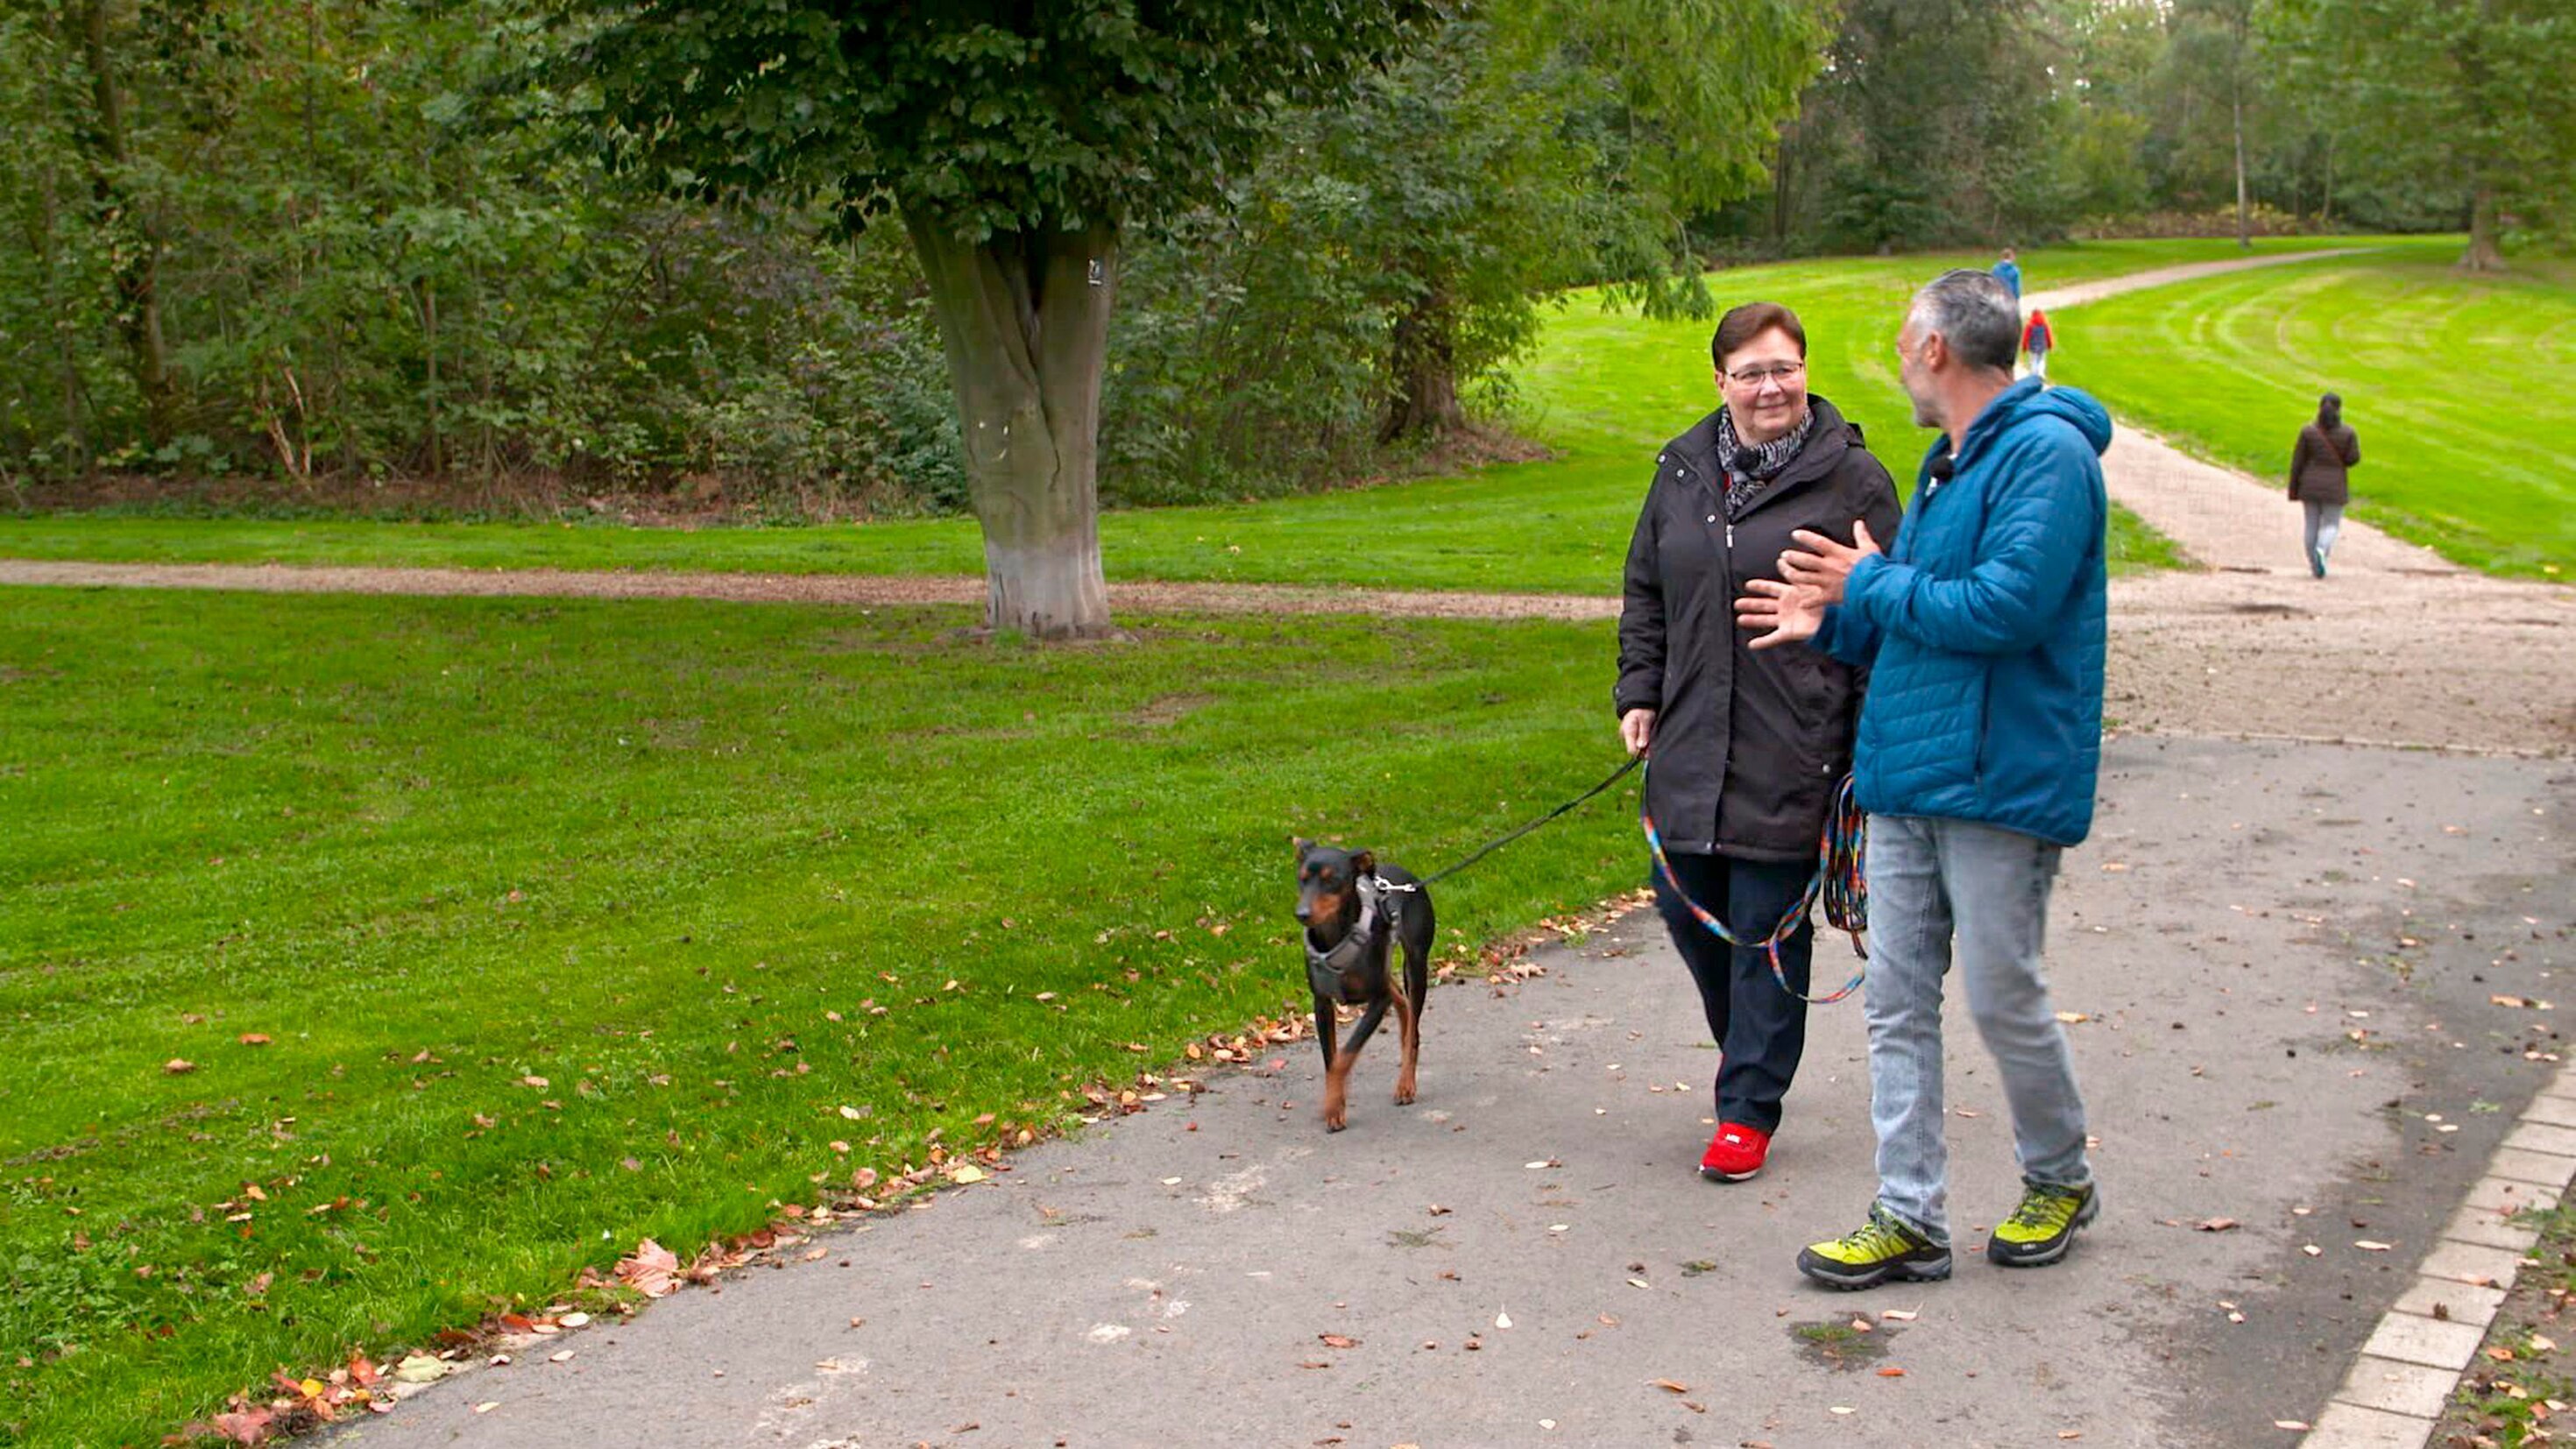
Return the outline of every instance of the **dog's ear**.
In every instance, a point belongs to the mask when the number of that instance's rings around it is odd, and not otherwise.
[[[1361,850],[1352,856],[1351,868],[1354,875],[1366,875],[1373,874],[1376,868],[1373,851]]]
[[[1295,849],[1298,861],[1301,865],[1314,848],[1314,841],[1301,837],[1292,837],[1292,843]]]

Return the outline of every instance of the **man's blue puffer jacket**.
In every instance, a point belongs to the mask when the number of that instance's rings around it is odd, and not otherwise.
[[[2107,411],[2082,392],[2023,379],[2001,394],[1974,419],[1946,481],[1933,468],[1948,452],[1946,435],[1928,451],[1893,554],[1862,557],[1849,576],[1843,603],[1829,610],[1814,646],[1873,672],[1858,728],[1855,761],[1857,800],[1867,812],[1974,820],[2071,847],[2088,834],[2094,808],[2106,648],[2105,491],[2099,457],[2113,434]]]

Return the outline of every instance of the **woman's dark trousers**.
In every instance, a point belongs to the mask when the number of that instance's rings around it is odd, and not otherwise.
[[[1718,1120],[1776,1133],[1781,1117],[1781,1105],[1803,1054],[1806,1002],[1781,989],[1761,943],[1803,893],[1813,873],[1813,864],[1757,862],[1720,856],[1666,852],[1683,890],[1746,944],[1732,949],[1696,918],[1675,896],[1661,869],[1651,870],[1657,905],[1698,988],[1712,1036],[1723,1054],[1714,1084]],[[1780,964],[1791,988],[1801,996],[1808,993],[1814,929],[1809,919],[1780,944]]]

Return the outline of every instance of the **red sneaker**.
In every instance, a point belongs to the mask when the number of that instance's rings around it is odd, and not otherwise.
[[[1700,1170],[1704,1177],[1726,1181],[1744,1181],[1754,1176],[1763,1168],[1772,1134],[1742,1124],[1722,1123],[1702,1159]]]

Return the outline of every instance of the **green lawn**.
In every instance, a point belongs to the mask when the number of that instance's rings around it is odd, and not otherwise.
[[[1550,462],[1490,467],[1462,476],[1234,506],[1119,512],[1102,519],[1104,561],[1112,579],[1205,580],[1540,592],[1610,593],[1656,446],[1714,406],[1703,322],[1649,323],[1576,293],[1552,319],[1539,352],[1523,369],[1521,426],[1558,450]],[[0,516],[0,556],[102,560],[659,569],[881,574],[980,573],[981,539],[971,520],[908,520],[849,526],[651,530],[601,524],[449,523],[35,515]],[[1719,305],[1770,297],[1799,309],[1815,350],[1812,385],[1863,423],[1874,447],[1907,487],[1926,434],[1911,426],[1890,365],[1889,344],[1910,291],[1945,265],[1986,263],[1982,254],[1826,261],[1730,270],[1711,277]],[[2229,241],[2098,242],[2025,254],[2029,285],[2036,288],[2237,253]],[[2123,567],[2155,561],[2143,531],[2124,518],[2114,557]],[[2322,244],[2311,239],[2266,239],[2264,250],[2298,250]]]
[[[1176,1058],[1183,1040],[1301,1002],[1290,833],[1369,843],[1426,872],[1592,783],[1617,759],[1606,696],[1615,644],[1608,625],[1144,620],[1138,644],[1044,650],[960,642],[966,613],[649,602],[545,603],[14,589],[0,643],[0,1001],[11,1048],[1,1059],[0,1443],[146,1443],[236,1389],[475,1320],[496,1302],[541,1303],[648,1233],[683,1252],[871,1167],[921,1163],[933,1134],[954,1151],[1066,1120],[1071,1086]],[[1478,942],[1638,883],[1631,788],[1501,852],[1439,891],[1444,940]],[[1370,1095],[1392,1083],[1392,1057],[1362,1071]]]
[[[2119,414],[2210,458],[2285,484],[2290,449],[2322,391],[2337,391],[2362,441],[2364,462],[2352,475],[2355,515],[2483,571],[2527,575],[2576,573],[2576,569],[2576,268],[2527,262],[2505,278],[2469,277],[2453,272],[2457,238],[2418,241],[2370,256],[2265,269],[2107,299],[2066,312],[2051,376],[2092,390]]]

